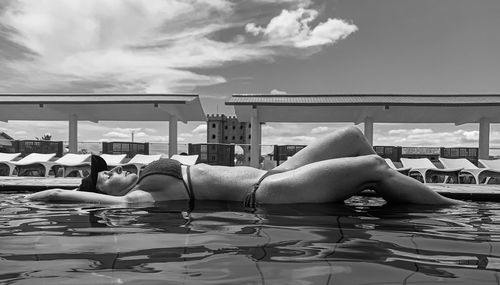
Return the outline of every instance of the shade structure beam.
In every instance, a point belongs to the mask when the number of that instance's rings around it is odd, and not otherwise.
[[[261,128],[259,116],[259,111],[257,107],[253,107],[252,112],[251,121],[250,119],[251,127],[251,134],[250,165],[256,168],[260,168],[260,157],[261,153],[260,149],[261,141]]]
[[[155,106],[161,110],[169,114],[170,116],[174,116],[179,120],[184,123],[187,123],[188,120],[175,108],[171,106],[167,105],[158,104]]]
[[[53,111],[61,114],[65,114],[71,117],[73,115],[77,116],[77,118],[81,119],[82,115],[85,114],[86,120],[94,123],[98,123],[99,119],[93,115],[92,116],[93,108],[86,106],[78,106],[78,108],[74,108],[76,107],[68,104],[40,104],[39,107],[45,109],[49,110],[53,110]]]
[[[170,158],[172,155],[177,154],[178,148],[177,144],[178,130],[178,120],[176,116],[170,115],[169,122],[169,135],[168,154]]]
[[[77,153],[78,151],[78,116],[75,114],[71,114],[69,117],[69,122],[68,126],[69,128],[68,132],[69,136],[68,138],[69,146],[69,152],[72,153]]]
[[[483,117],[480,119],[479,126],[479,158],[482,159],[489,159],[489,151],[490,129],[490,121],[487,117]]]
[[[366,117],[364,121],[364,134],[367,140],[372,147],[373,145],[373,141],[374,121],[372,117]]]

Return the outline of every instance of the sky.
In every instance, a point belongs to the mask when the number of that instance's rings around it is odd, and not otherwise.
[[[206,114],[221,113],[234,116],[233,107],[223,104],[232,94],[247,93],[279,94],[390,93],[412,94],[498,93],[500,89],[499,71],[500,67],[500,1],[493,0],[244,0],[1,0],[0,8],[0,93],[51,92],[117,93],[122,92],[153,93],[198,93]],[[451,124],[374,124],[374,145],[431,146],[477,146],[479,128],[475,123],[457,126]],[[121,122],[79,122],[79,139],[87,141],[131,140],[132,131],[136,142],[168,142],[168,123]],[[263,127],[263,144],[304,144],[346,125],[336,123],[300,124],[268,124]],[[0,123],[0,130],[17,139],[32,139],[49,132],[54,140],[68,140],[68,122],[38,122],[10,121]],[[187,124],[179,123],[179,143],[206,142],[206,125],[202,122],[191,122]],[[500,147],[500,128],[492,124],[490,142],[492,147]]]

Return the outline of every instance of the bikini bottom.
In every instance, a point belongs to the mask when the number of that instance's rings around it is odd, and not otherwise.
[[[267,172],[262,176],[261,176],[257,183],[253,184],[252,188],[249,192],[245,197],[243,201],[244,207],[252,209],[255,209],[257,205],[256,196],[256,192],[260,186],[261,182],[267,177],[272,175],[275,174],[283,172],[284,171],[282,171],[271,170]]]

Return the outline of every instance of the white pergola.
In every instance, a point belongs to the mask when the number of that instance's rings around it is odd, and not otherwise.
[[[143,94],[139,93],[109,94],[83,94],[79,93],[51,94],[20,94],[15,94],[0,94],[0,121],[7,122],[13,120],[56,121],[68,121],[69,145],[69,151],[73,153],[77,152],[78,132],[78,121],[90,121],[96,123],[100,121],[169,121],[169,154],[177,154],[177,125],[178,121],[186,123],[190,121],[206,121],[206,117],[197,94]]]
[[[430,94],[322,94],[294,94],[278,95],[256,94],[234,94],[225,104],[234,106],[238,120],[251,123],[251,165],[257,168],[260,154],[261,134],[261,123],[268,122],[352,122],[356,124],[364,123],[364,132],[369,141],[373,144],[373,125],[378,122],[383,123],[453,123],[457,125],[469,123],[479,123],[479,158],[489,158],[489,148],[490,123],[500,123],[500,95],[494,94],[448,94],[444,95]]]

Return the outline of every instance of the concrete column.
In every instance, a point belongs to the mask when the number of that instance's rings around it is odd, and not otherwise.
[[[488,159],[489,157],[489,151],[490,129],[490,122],[488,118],[484,117],[480,119],[479,128],[479,158],[482,159]]]
[[[178,123],[177,117],[174,116],[170,116],[169,125],[169,143],[168,156],[170,157],[175,154],[177,154],[177,121]]]
[[[68,130],[69,136],[68,140],[69,144],[69,153],[77,153],[78,151],[78,118],[76,114],[71,114],[69,117],[69,132]]]
[[[373,129],[374,121],[372,117],[366,117],[364,121],[364,134],[368,141],[371,146],[373,146]]]
[[[261,138],[261,128],[258,110],[255,106],[252,110],[251,123],[251,138],[250,143],[251,141],[250,158],[250,166],[257,168],[261,167],[260,166],[260,161],[259,163],[260,158],[261,150],[260,152]]]

